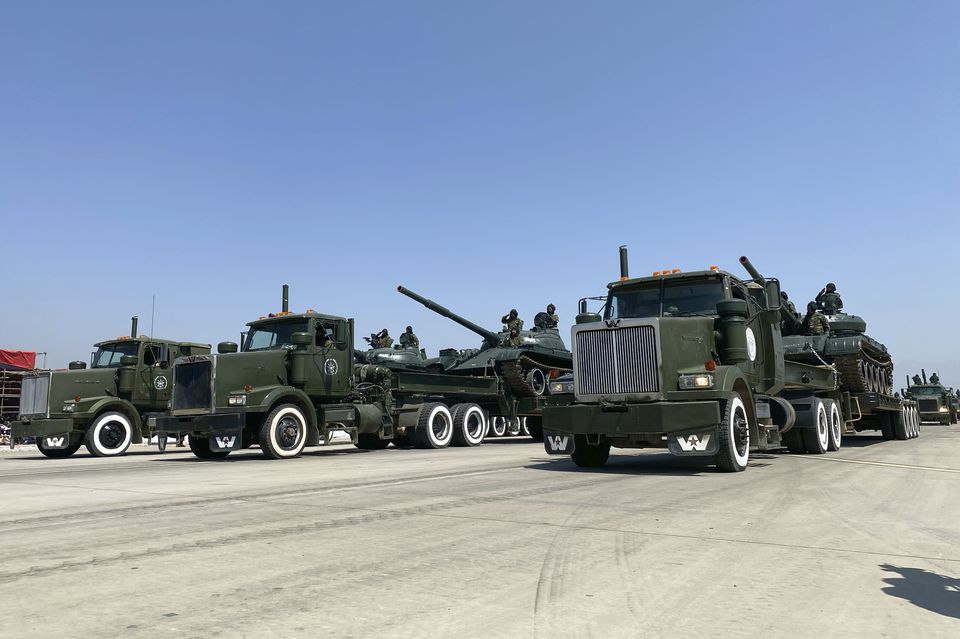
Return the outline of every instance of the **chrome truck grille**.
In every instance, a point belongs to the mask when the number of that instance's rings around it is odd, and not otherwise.
[[[171,404],[172,411],[211,411],[213,406],[212,397],[213,363],[211,358],[191,359],[177,361],[174,366],[174,380]]]
[[[657,393],[660,389],[659,371],[655,327],[647,325],[612,329],[584,330],[575,334],[575,349],[574,376],[577,395],[607,395]]]
[[[50,378],[49,374],[24,377],[22,381],[20,399],[19,414],[23,416],[28,416],[49,415],[48,398],[49,398]]]

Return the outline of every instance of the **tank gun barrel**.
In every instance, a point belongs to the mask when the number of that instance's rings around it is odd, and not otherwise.
[[[802,325],[801,321],[792,314],[782,302],[780,308],[780,314],[787,328],[793,331],[798,331]],[[765,279],[757,270],[746,256],[741,256],[739,259],[740,263],[752,278],[761,281]]]
[[[420,303],[429,309],[456,322],[462,326],[481,336],[486,340],[492,344],[497,344],[499,340],[498,334],[488,330],[456,314],[444,307],[429,299],[423,297],[401,285],[396,289],[402,294]]]

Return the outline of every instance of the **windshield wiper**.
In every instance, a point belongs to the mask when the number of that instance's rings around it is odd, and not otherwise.
[[[685,311],[683,312],[670,313],[669,315],[664,315],[664,317],[691,317],[695,316],[700,317],[715,317],[716,315],[712,313],[703,312],[697,311]]]

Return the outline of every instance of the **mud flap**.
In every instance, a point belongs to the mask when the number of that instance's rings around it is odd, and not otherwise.
[[[44,448],[56,450],[65,449],[71,444],[71,438],[69,433],[63,433],[65,434],[51,435],[47,435],[42,438]]]
[[[211,451],[230,451],[242,449],[243,440],[241,431],[225,433],[209,436],[209,444]]]
[[[718,437],[714,429],[693,432],[675,433],[668,434],[668,448],[670,453],[679,456],[711,456],[716,454],[719,449]]]
[[[575,439],[574,435],[566,433],[560,433],[548,431],[543,431],[543,438],[544,446],[546,453],[554,455],[569,455],[573,453],[575,448]]]

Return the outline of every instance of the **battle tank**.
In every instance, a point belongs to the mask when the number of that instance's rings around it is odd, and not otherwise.
[[[804,363],[833,365],[839,374],[840,390],[854,393],[873,392],[893,396],[893,365],[891,355],[883,344],[866,335],[866,321],[862,318],[828,306],[823,311],[830,325],[830,333],[822,335],[804,335],[801,321],[782,306],[784,354],[787,359]],[[763,278],[748,260],[741,258],[742,264],[754,279]]]
[[[504,378],[516,397],[540,396],[549,392],[549,379],[572,370],[572,354],[566,347],[557,329],[544,327],[541,314],[536,317],[534,330],[521,330],[519,336],[522,343],[517,346],[509,345],[509,333],[505,331],[497,333],[483,328],[455,314],[446,308],[399,285],[398,291],[437,313],[454,321],[482,337],[483,341],[479,349],[472,349],[451,353],[439,363],[446,373],[469,375],[481,375],[494,373]]]
[[[355,359],[358,364],[374,364],[388,367],[395,370],[425,369],[433,362],[425,354],[423,350],[410,346],[395,345],[391,347],[376,347],[376,334],[363,338],[372,347],[366,351],[355,350]]]

